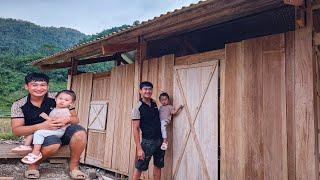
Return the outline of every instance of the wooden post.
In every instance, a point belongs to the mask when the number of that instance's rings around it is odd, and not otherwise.
[[[71,90],[72,88],[73,76],[77,74],[78,72],[77,68],[78,66],[78,61],[73,58],[71,58],[71,67],[68,72],[68,80],[67,89]]]
[[[142,76],[142,63],[143,61],[146,57],[146,48],[147,50],[146,42],[143,42],[142,38],[139,38],[139,44],[135,57],[135,63],[134,61],[135,67],[134,87],[134,94],[133,107],[137,105],[136,104],[138,101],[140,97],[139,92],[139,83],[141,82]],[[133,137],[133,133],[131,130],[131,142],[130,157],[129,177],[130,179],[133,173],[136,160],[136,146]]]

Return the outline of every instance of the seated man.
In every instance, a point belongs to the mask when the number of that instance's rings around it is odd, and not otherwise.
[[[20,136],[27,136],[34,133],[36,130],[45,129],[53,130],[65,126],[66,124],[70,124],[65,131],[65,133],[60,139],[56,136],[50,136],[46,137],[41,148],[42,158],[41,160],[34,164],[29,165],[28,169],[25,173],[25,177],[30,179],[39,178],[40,176],[38,169],[40,163],[47,158],[54,154],[59,149],[61,145],[65,145],[69,144],[70,150],[70,159],[69,166],[70,176],[74,179],[85,179],[86,175],[78,169],[81,154],[85,148],[87,139],[85,129],[78,124],[79,120],[74,109],[70,109],[71,117],[57,118],[50,120],[45,120],[39,116],[43,112],[47,114],[56,106],[53,94],[48,93],[48,89],[49,77],[41,73],[30,73],[25,78],[25,89],[29,92],[28,96],[21,99],[13,103],[11,112],[12,124],[12,130],[15,135]]]

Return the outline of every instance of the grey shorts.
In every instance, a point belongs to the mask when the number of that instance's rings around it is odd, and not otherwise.
[[[163,139],[154,140],[150,140],[142,139],[141,145],[143,150],[145,154],[145,156],[144,160],[138,160],[136,164],[136,169],[140,171],[145,171],[147,170],[152,156],[153,156],[154,166],[158,167],[159,168],[163,168],[164,166],[164,161],[165,151],[161,150],[161,148],[160,148],[163,141]]]
[[[70,141],[73,134],[79,131],[86,131],[83,127],[79,125],[71,124],[66,129],[64,135],[60,138],[56,136],[49,136],[45,138],[43,143],[42,145],[43,147],[55,144],[66,145],[68,145]]]

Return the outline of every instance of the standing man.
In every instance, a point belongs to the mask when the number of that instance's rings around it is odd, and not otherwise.
[[[134,140],[137,147],[137,152],[138,160],[136,163],[136,168],[133,174],[132,180],[137,180],[140,178],[142,171],[147,171],[152,155],[154,162],[154,167],[153,172],[154,180],[160,180],[161,176],[161,170],[164,166],[164,159],[165,151],[161,150],[161,145],[163,141],[161,133],[161,125],[159,115],[159,113],[156,102],[151,98],[152,94],[153,87],[152,83],[145,81],[140,84],[140,92],[141,98],[137,106],[133,109],[132,114],[132,119]],[[140,129],[142,132],[142,140],[140,143]]]
[[[12,124],[12,130],[15,135],[20,136],[26,136],[32,134],[37,130],[46,129],[54,130],[64,126],[69,123],[72,124],[66,129],[65,133],[61,139],[55,136],[49,136],[45,138],[41,151],[43,158],[38,163],[30,165],[25,173],[25,177],[32,179],[39,178],[40,176],[38,168],[41,162],[57,152],[61,145],[65,145],[69,144],[70,150],[70,157],[69,168],[70,174],[73,179],[85,179],[86,175],[79,170],[79,162],[81,154],[85,148],[87,140],[87,136],[84,128],[79,125],[78,126],[79,120],[74,108],[70,108],[71,117],[65,118],[58,118],[51,120],[45,120],[39,116],[44,111],[47,115],[55,106],[54,96],[48,92],[49,77],[42,73],[30,73],[25,78],[25,88],[28,92],[28,96],[21,99],[13,103],[11,112]]]

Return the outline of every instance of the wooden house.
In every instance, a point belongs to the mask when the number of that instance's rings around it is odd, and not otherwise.
[[[77,109],[82,124],[88,131],[88,145],[82,157],[82,162],[126,175],[131,175],[134,167],[136,149],[133,139],[130,116],[133,107],[139,99],[138,88],[139,81],[149,80],[154,84],[154,99],[158,99],[161,90],[168,92],[172,98],[174,105],[184,104],[185,108],[174,119],[170,129],[170,143],[166,155],[162,179],[208,179],[240,180],[255,179],[319,179],[319,149],[318,144],[319,122],[319,84],[320,4],[317,0],[208,0],[182,8],[93,41],[84,43],[32,63],[44,70],[63,68],[69,68],[68,86],[78,94]],[[110,72],[96,73],[78,72],[77,66],[95,63],[114,60],[115,66]],[[143,174],[143,179],[152,179],[152,162],[148,171]]]

